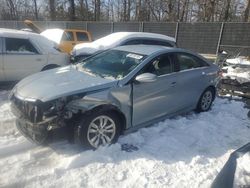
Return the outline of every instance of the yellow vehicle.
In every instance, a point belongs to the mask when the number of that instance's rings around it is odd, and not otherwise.
[[[39,33],[50,40],[56,43],[61,51],[68,53],[70,53],[73,48],[76,44],[82,43],[91,42],[92,40],[91,34],[87,31],[83,30],[71,29],[47,29],[43,31],[31,21],[29,20],[25,20],[24,23],[31,28],[34,32]]]

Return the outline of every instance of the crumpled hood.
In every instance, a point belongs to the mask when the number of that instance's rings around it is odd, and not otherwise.
[[[40,100],[44,102],[52,100],[60,97],[67,96],[78,93],[88,92],[111,87],[117,84],[117,81],[106,79],[100,77],[96,77],[83,72],[77,70],[75,66],[71,65],[66,67],[54,69],[47,71],[41,72],[27,77],[19,82],[13,89],[12,94],[14,94],[19,98],[29,100]]]

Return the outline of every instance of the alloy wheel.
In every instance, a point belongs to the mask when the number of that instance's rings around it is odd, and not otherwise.
[[[113,120],[109,117],[105,115],[102,115],[97,117],[93,120],[91,122],[89,125],[87,133],[87,138],[89,143],[95,148],[97,148],[102,145],[103,146],[111,143],[113,140],[115,136],[116,132],[116,126]]]
[[[205,111],[209,109],[213,100],[213,96],[212,92],[208,90],[209,91],[207,91],[203,94],[201,102],[201,106],[202,110],[203,110]]]

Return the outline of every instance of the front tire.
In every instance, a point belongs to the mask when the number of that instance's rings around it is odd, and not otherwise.
[[[215,93],[213,89],[213,88],[210,87],[206,89],[202,94],[197,105],[196,111],[199,112],[205,112],[209,110],[210,110],[210,109],[215,97]]]
[[[115,113],[109,112],[92,112],[91,114],[84,116],[80,122],[80,125],[76,126],[75,129],[74,133],[75,141],[79,144],[85,147],[95,149],[99,147],[99,146],[103,146],[111,144],[116,142],[120,134],[121,127],[121,123],[118,117]]]

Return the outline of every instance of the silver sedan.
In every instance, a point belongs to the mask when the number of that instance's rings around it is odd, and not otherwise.
[[[56,69],[35,74],[26,78],[16,85],[11,94],[10,99],[12,103],[12,108],[17,117],[17,127],[26,137],[38,143],[42,143],[48,138],[48,132],[54,129],[66,126],[71,133],[76,141],[85,146],[93,148],[112,143],[116,141],[120,134],[137,129],[144,126],[151,125],[168,117],[194,110],[201,112],[209,110],[215,97],[219,70],[217,66],[207,61],[200,56],[186,50],[174,48],[169,48],[161,46],[152,46],[135,45],[131,46],[124,46],[112,49],[93,56],[76,65]]]

